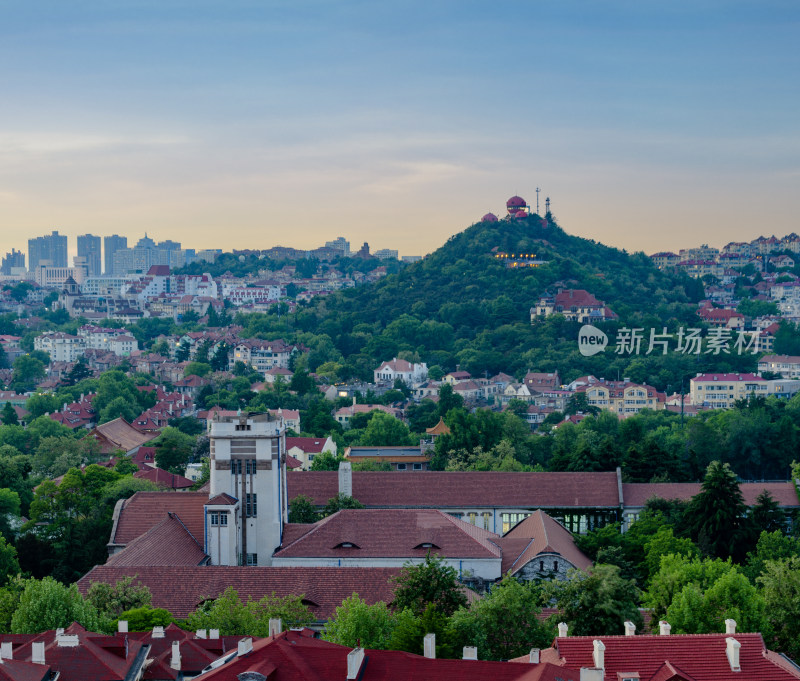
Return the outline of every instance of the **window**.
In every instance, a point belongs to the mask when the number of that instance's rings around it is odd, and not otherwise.
[[[540,563],[539,567],[539,571],[541,572],[544,572],[545,568],[543,559],[538,562]]]
[[[484,512],[482,513],[483,521],[483,527],[485,530],[489,530],[490,518],[490,513],[488,512]]]
[[[246,560],[246,564],[249,566],[256,566],[258,565],[257,554],[253,553],[248,553],[247,556]]]
[[[242,464],[241,466],[242,460],[240,459],[231,459],[231,473],[234,475],[241,475],[242,471]]]
[[[468,522],[473,525],[477,524],[476,523],[476,516],[477,516],[476,512],[469,512],[468,515]]]
[[[554,561],[553,568],[553,569],[556,573],[558,570],[558,561]]]
[[[257,517],[257,494],[254,493],[252,494],[247,493],[246,496],[246,517]]]
[[[228,522],[228,514],[225,512],[221,512],[219,515],[219,522],[220,526],[227,526]]]
[[[403,463],[398,463],[397,465],[397,469],[398,471],[403,470],[403,471],[407,469],[407,464]]]
[[[215,512],[213,512],[209,514],[210,519],[210,523],[213,527],[214,526],[218,525],[219,519],[219,514]]]
[[[245,459],[245,475],[256,475],[256,461],[252,459]]]
[[[413,470],[422,470],[422,463],[414,463],[413,466]]]

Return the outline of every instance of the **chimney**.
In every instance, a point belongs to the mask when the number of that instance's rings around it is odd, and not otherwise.
[[[269,627],[268,631],[270,636],[274,636],[281,633],[282,629],[282,620],[279,618],[269,618]]]
[[[45,664],[45,643],[42,641],[32,641],[31,655],[31,659],[32,663],[37,664]]]
[[[57,637],[61,636],[64,634],[65,630],[62,626],[61,628],[56,628],[55,632],[56,636]]]
[[[477,647],[471,646],[464,646],[463,648],[462,659],[467,660],[478,660]]]
[[[670,635],[671,626],[668,622],[661,620],[663,621],[659,621],[659,634],[663,636]]]
[[[11,641],[5,641],[0,644],[0,660],[13,660],[13,645]]]
[[[593,660],[595,668],[603,670],[605,666],[604,663],[604,658],[605,646],[603,642],[596,638],[593,642]]]
[[[540,661],[540,648],[532,648],[529,653],[529,663],[534,664],[538,664]]]
[[[726,632],[724,633],[731,635],[736,633],[736,629],[737,625],[736,621],[732,619],[725,619]]]
[[[118,620],[118,633],[127,633],[128,631],[128,621],[126,620]]]
[[[604,669],[588,668],[580,668],[580,681],[604,681]]]
[[[354,680],[358,678],[364,659],[364,648],[358,647],[348,653],[347,660],[347,680]]]
[[[196,638],[201,639],[206,639],[207,637],[207,630],[205,629],[198,629],[196,632]]]
[[[635,636],[636,632],[636,625],[630,621],[624,621],[625,635],[628,636]]]
[[[253,648],[253,642],[252,638],[245,638],[238,641],[237,654],[240,657],[252,652]]]
[[[62,635],[57,635],[56,639],[58,647],[77,647],[79,644],[79,638],[77,634],[71,635],[60,634]]]
[[[567,637],[568,635],[568,626],[566,623],[562,622],[558,624],[558,636],[561,637]]]
[[[180,671],[181,665],[180,642],[176,640],[172,642],[171,658],[170,663],[170,668],[174,670]]]
[[[338,474],[338,490],[340,494],[350,497],[353,495],[352,488],[352,467],[350,462],[346,461],[342,461],[339,465]]]
[[[424,653],[424,657],[431,659],[435,659],[436,656],[435,651],[435,638],[436,638],[434,633],[429,633],[425,635],[423,641]]]
[[[741,671],[740,662],[740,652],[741,644],[734,637],[726,637],[726,654],[732,671],[737,672]]]
[[[209,632],[209,638],[213,640],[215,639],[219,639],[220,637],[220,630],[218,629],[210,629]]]

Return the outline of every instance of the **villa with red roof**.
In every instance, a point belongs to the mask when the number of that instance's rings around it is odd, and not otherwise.
[[[331,437],[324,438],[302,437],[286,437],[286,451],[288,456],[292,456],[300,462],[302,470],[309,470],[314,459],[318,455],[324,452],[332,453],[333,457],[337,455],[337,446]]]
[[[554,314],[563,314],[567,320],[588,324],[616,319],[618,316],[588,291],[581,289],[566,289],[558,291],[555,295],[545,294],[540,298],[535,307],[531,308],[530,312],[532,324],[539,319],[543,319]]]

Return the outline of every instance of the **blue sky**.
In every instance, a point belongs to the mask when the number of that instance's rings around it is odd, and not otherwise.
[[[800,6],[795,2],[580,2],[567,0],[515,2],[239,2],[0,2],[0,251],[23,246],[27,238],[58,228],[71,237],[85,232],[178,239],[188,246],[231,248],[266,247],[276,244],[311,247],[342,234],[357,248],[364,241],[412,255],[429,252],[488,211],[500,212],[514,192],[535,203],[535,186],[551,197],[554,214],[568,231],[632,250],[652,251],[799,231],[800,129]]]

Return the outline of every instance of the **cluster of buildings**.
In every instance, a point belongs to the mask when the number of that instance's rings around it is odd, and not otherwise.
[[[263,637],[221,635],[218,629],[187,631],[174,624],[141,632],[128,631],[128,621],[121,620],[112,636],[90,632],[76,623],[67,628],[32,634],[0,636],[0,675],[7,681],[172,681],[187,679],[207,681],[399,681],[409,679],[468,679],[476,681],[708,681],[739,678],[776,681],[794,681],[800,677],[800,669],[789,658],[769,650],[759,633],[738,633],[736,620],[726,619],[724,632],[700,635],[674,635],[666,622],[659,623],[659,634],[638,634],[632,622],[624,622],[625,636],[572,636],[564,623],[549,648],[531,648],[525,655],[506,661],[485,661],[480,647],[464,646],[460,659],[437,658],[436,635],[426,633],[421,640],[422,655],[397,651],[353,648],[321,640],[311,628],[287,628],[278,618],[269,620],[269,636]]]

